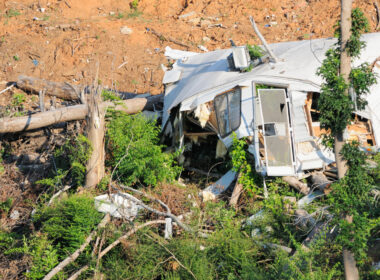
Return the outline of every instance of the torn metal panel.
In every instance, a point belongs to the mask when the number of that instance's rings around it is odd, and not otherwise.
[[[264,63],[256,66],[249,72],[240,72],[230,67],[229,58],[236,59],[236,65],[242,66],[249,60],[244,58],[243,47],[197,54],[167,49],[168,55],[177,59],[172,69],[181,73],[180,79],[166,85],[163,118],[163,128],[169,119],[171,112],[174,108],[184,113],[184,121],[189,120],[194,124],[198,124],[206,132],[215,132],[227,148],[232,144],[232,132],[235,132],[238,138],[251,137],[252,141],[249,150],[255,157],[255,167],[257,171],[270,176],[300,175],[306,170],[322,168],[334,162],[335,158],[333,152],[321,145],[321,135],[327,132],[320,129],[316,101],[319,95],[322,78],[316,74],[317,70],[325,56],[326,51],[336,43],[336,39],[331,38],[273,44],[270,47],[279,59],[278,63]],[[380,104],[380,81],[371,88],[371,93],[367,96],[368,106],[361,112],[357,112],[357,118],[348,128],[348,139],[359,141],[363,147],[376,151],[380,146]],[[354,62],[354,66],[366,62],[371,63],[379,56],[378,45],[380,41],[380,33],[364,34],[362,38],[366,43],[366,47],[359,59]],[[261,89],[255,89],[259,85]]]
[[[202,197],[204,201],[208,201],[216,199],[218,196],[228,189],[228,188],[236,178],[237,174],[237,172],[230,170],[222,177],[215,183],[205,189],[201,192]]]

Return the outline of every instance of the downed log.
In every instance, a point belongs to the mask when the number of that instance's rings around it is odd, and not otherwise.
[[[307,184],[300,181],[297,178],[289,176],[285,176],[281,178],[292,187],[294,188],[303,194],[306,195],[310,192],[310,188],[307,185]]]
[[[11,133],[30,130],[36,129],[62,122],[78,120],[81,120],[85,118],[88,112],[87,105],[74,105],[76,106],[65,107],[50,111],[33,114],[26,116],[19,117],[5,118],[0,119],[0,133]]]
[[[31,130],[41,128],[63,122],[85,119],[88,113],[88,104],[80,104],[82,105],[77,105],[60,108],[54,110],[32,114],[20,117],[4,118],[0,119],[0,133],[12,133]],[[135,114],[144,110],[154,109],[156,101],[158,104],[163,97],[164,96],[154,96],[147,98],[137,98],[120,101],[116,105],[111,102],[103,102],[101,106],[108,108],[113,108],[116,110],[122,111],[128,114]]]
[[[75,85],[65,82],[55,82],[37,78],[25,76],[19,76],[17,82],[15,83],[17,87],[33,94],[39,94],[41,91],[50,96],[55,96],[62,99],[67,100],[81,100],[81,95],[83,90],[88,90],[88,86],[80,85]],[[159,95],[149,96],[138,94],[126,92],[122,92],[110,90],[125,100],[141,98],[146,98],[150,100],[151,97],[153,99],[149,102],[163,102],[163,94]],[[152,110],[154,109],[151,105],[150,109],[145,110]],[[10,87],[6,89],[10,89]]]
[[[19,76],[16,84],[18,88],[28,91],[35,94],[40,94],[38,93],[44,90],[45,94],[67,100],[80,100],[80,93],[82,89],[81,87],[64,82],[54,82],[42,79],[20,75],[22,76]]]

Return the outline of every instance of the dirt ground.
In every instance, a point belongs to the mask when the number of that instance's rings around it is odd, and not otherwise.
[[[155,94],[162,92],[163,88],[161,82],[163,72],[160,65],[167,62],[164,56],[165,46],[180,49],[202,52],[198,46],[202,45],[209,50],[230,47],[230,37],[237,45],[260,43],[249,23],[249,15],[254,16],[260,29],[269,43],[332,36],[335,22],[339,19],[340,1],[318,0],[266,0],[254,1],[232,0],[135,0],[138,5],[134,8],[131,0],[29,0],[17,1],[1,0],[0,8],[0,90],[4,88],[6,82],[14,81],[22,74],[57,81],[64,81],[76,84],[85,84],[92,83],[95,76],[97,60],[100,65],[99,82],[105,86],[123,91],[143,93],[148,92]],[[376,23],[376,10],[372,1],[361,0],[354,3],[362,8],[369,20],[373,33]],[[189,47],[181,46],[163,39],[173,39]],[[163,35],[155,36],[151,29]]]

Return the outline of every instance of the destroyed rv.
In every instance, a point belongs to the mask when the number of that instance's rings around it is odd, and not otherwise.
[[[306,170],[323,168],[335,161],[334,152],[323,146],[321,136],[325,132],[320,129],[317,105],[322,78],[315,73],[325,57],[326,51],[338,41],[334,38],[279,43],[268,45],[278,59],[276,64],[264,59],[251,61],[246,46],[203,53],[198,53],[175,50],[167,47],[165,56],[175,61],[171,69],[166,70],[163,80],[165,87],[164,107],[162,128],[165,135],[172,139],[173,145],[180,149],[192,141],[215,134],[220,139],[215,146],[217,156],[223,155],[232,143],[232,133],[235,132],[238,138],[246,137],[250,140],[249,151],[255,157],[255,169],[263,175],[270,176],[301,176]],[[355,117],[345,133],[348,139],[357,140],[364,149],[378,151],[380,146],[380,96],[380,82],[371,87],[371,93],[366,97],[368,104],[365,110],[355,112]],[[379,55],[380,32],[362,35],[367,45],[359,60],[354,62],[354,66],[364,62],[373,63]],[[377,65],[372,71],[380,72]],[[248,67],[252,68],[250,72],[245,71]]]

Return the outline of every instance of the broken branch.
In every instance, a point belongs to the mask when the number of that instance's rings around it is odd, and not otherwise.
[[[111,244],[100,253],[98,257],[100,259],[112,249],[116,246],[122,241],[120,240],[126,239],[130,236],[137,232],[139,230],[147,226],[157,224],[164,224],[166,223],[165,220],[153,220],[155,221],[150,221],[143,224],[135,227],[127,233],[119,238]]]
[[[191,47],[183,43],[171,38],[171,37],[164,36],[163,34],[156,31],[150,28],[147,28],[147,31],[149,31],[160,39],[160,40],[165,41],[169,41],[178,45],[184,47],[188,49]]]
[[[258,36],[267,52],[273,60],[274,62],[278,62],[278,59],[270,49],[269,46],[266,41],[262,34],[260,32],[252,16],[249,17],[252,26],[257,36]]]
[[[117,191],[118,191],[118,194],[126,199],[130,200],[137,204],[138,205],[142,206],[145,209],[158,215],[168,217],[175,221],[177,224],[179,226],[185,230],[186,231],[190,232],[194,232],[195,231],[188,226],[182,223],[178,217],[170,213],[165,213],[152,208],[145,204],[140,200],[132,196],[127,196],[120,192],[118,188],[113,184],[111,184],[112,188]]]

